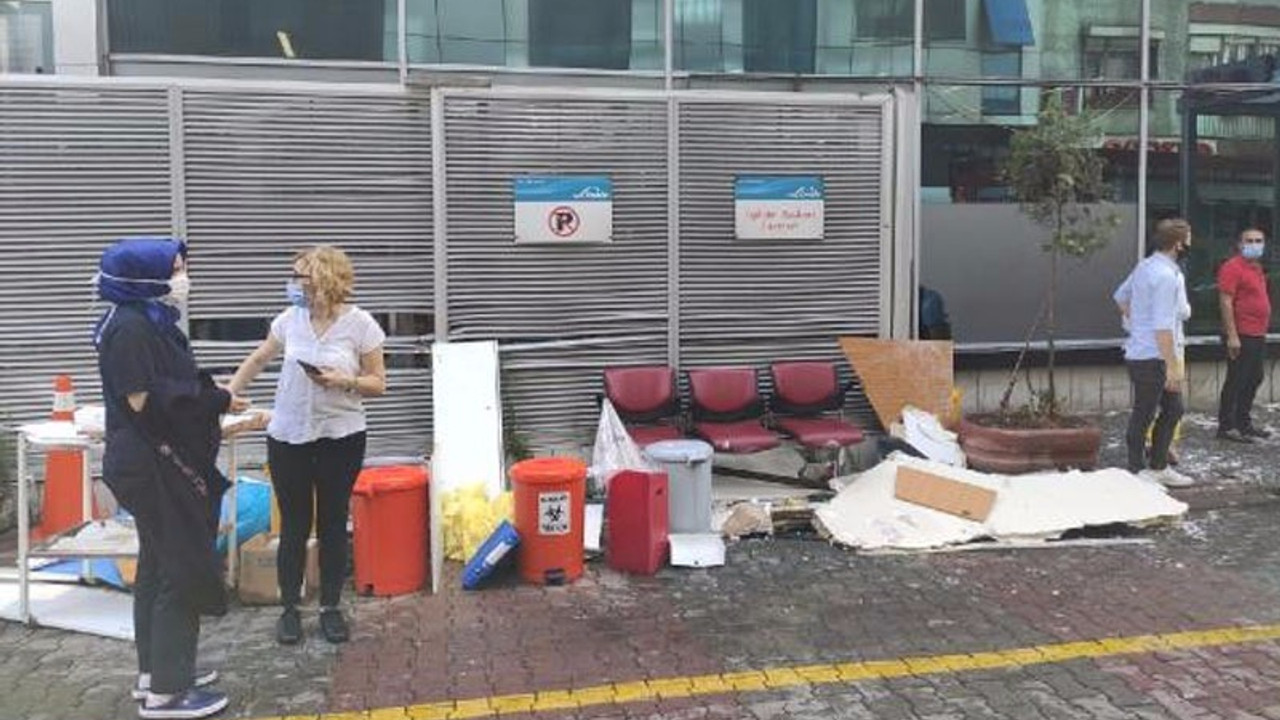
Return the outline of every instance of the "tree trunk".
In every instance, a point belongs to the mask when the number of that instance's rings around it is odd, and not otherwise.
[[[1055,371],[1056,357],[1056,346],[1055,342],[1056,330],[1056,295],[1058,276],[1059,245],[1063,224],[1063,210],[1060,204],[1056,211],[1054,235],[1051,240],[1050,257],[1050,283],[1046,314],[1046,331],[1048,351],[1047,369],[1048,381],[1048,414],[1050,418],[1056,418],[1058,411]]]

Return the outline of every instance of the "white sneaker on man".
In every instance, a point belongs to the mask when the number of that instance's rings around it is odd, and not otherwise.
[[[1173,488],[1181,488],[1195,485],[1195,480],[1190,477],[1175,470],[1171,467],[1167,467],[1162,470],[1155,471],[1157,479],[1166,487]]]

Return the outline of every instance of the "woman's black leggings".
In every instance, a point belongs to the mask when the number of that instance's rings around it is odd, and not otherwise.
[[[277,561],[278,579],[283,605],[288,606],[300,605],[306,558],[306,543],[312,529],[313,496],[320,556],[321,606],[332,607],[338,604],[345,579],[348,546],[346,530],[352,489],[363,464],[367,435],[363,431],[338,439],[322,438],[302,445],[290,444],[268,438],[268,458],[270,474],[281,516],[281,535]]]

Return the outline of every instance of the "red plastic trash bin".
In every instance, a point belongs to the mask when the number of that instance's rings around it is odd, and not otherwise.
[[[355,586],[358,594],[388,596],[413,592],[422,588],[426,580],[429,563],[429,477],[426,467],[406,465],[367,468],[361,471],[353,490],[352,503]]]
[[[609,481],[606,507],[607,525],[606,559],[610,566],[621,571],[645,575],[655,574],[665,562],[669,544],[668,527],[669,510],[668,491],[668,475],[664,472],[648,472],[624,470],[613,475]]]
[[[522,579],[533,584],[557,584],[574,580],[581,576],[583,568],[584,536],[584,497],[587,466],[576,458],[552,457],[522,461],[512,467],[510,473],[513,484],[515,522],[521,543],[517,557],[517,568]]]

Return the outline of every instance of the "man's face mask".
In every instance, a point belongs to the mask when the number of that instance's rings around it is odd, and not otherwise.
[[[1179,244],[1176,252],[1177,258],[1180,262],[1185,261],[1189,254],[1191,245],[1191,240],[1189,236],[1188,239]]]
[[[1263,257],[1265,250],[1265,243],[1261,237],[1247,237],[1242,240],[1240,250],[1242,257],[1249,260],[1259,260]]]

